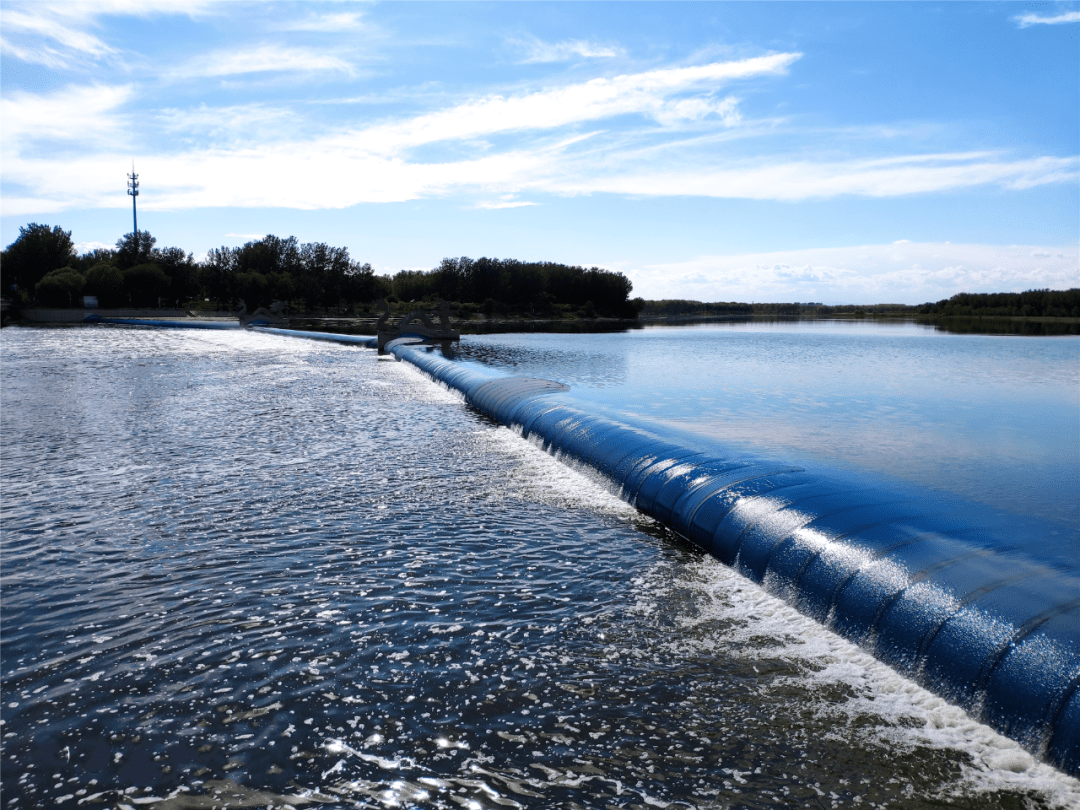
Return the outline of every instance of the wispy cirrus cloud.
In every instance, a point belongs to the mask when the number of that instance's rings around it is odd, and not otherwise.
[[[250,144],[257,140],[268,141],[296,137],[296,131],[302,124],[302,117],[289,108],[261,103],[212,107],[204,104],[194,108],[165,108],[143,116],[144,123],[151,123],[159,127],[162,133],[174,135],[189,143],[209,144],[215,146]]]
[[[692,168],[639,169],[621,164],[616,155],[612,165],[584,176],[570,171],[567,177],[545,185],[549,192],[568,194],[588,194],[600,192],[639,196],[672,196],[681,195],[722,198],[794,201],[848,195],[870,197],[893,197],[924,193],[937,193],[986,185],[1012,189],[1023,189],[1054,183],[1077,182],[1079,158],[1044,157],[1018,160],[984,159],[986,152],[967,155],[911,155],[872,160],[826,161],[791,160],[778,156],[732,165],[698,165]]]
[[[103,16],[126,16],[147,18],[162,15],[182,15],[192,17],[202,16],[217,8],[227,8],[232,0],[80,0],[76,4],[66,0],[13,0],[12,5],[39,8],[55,14],[66,14],[68,18],[85,20]]]
[[[216,5],[221,6],[220,0],[116,0],[81,0],[77,2],[16,2],[6,2],[1,15],[0,47],[5,54],[27,63],[40,64],[52,69],[63,70],[87,66],[103,60],[119,60],[123,51],[103,41],[92,29],[98,26],[98,18],[109,14],[141,17],[181,14],[190,17],[200,16]]]
[[[350,63],[333,54],[318,49],[270,44],[264,44],[241,50],[220,50],[201,55],[174,69],[170,74],[170,78],[214,78],[266,73],[331,73],[354,74],[354,68]]]
[[[316,209],[456,195],[479,209],[536,205],[536,195],[570,196],[606,193],[642,197],[702,197],[792,201],[842,196],[885,197],[940,193],[989,185],[1012,190],[1078,181],[1078,158],[1053,156],[1013,158],[993,151],[891,155],[886,157],[815,160],[774,151],[730,153],[694,130],[684,138],[681,124],[712,118],[716,127],[740,127],[737,99],[715,97],[716,89],[745,77],[782,76],[799,55],[788,53],[735,61],[632,73],[509,96],[489,95],[431,112],[365,126],[310,129],[289,107],[259,104],[139,112],[140,120],[175,135],[175,144],[144,157],[130,147],[130,87],[74,87],[43,96],[17,92],[3,96],[4,214],[124,205],[124,197],[114,194],[117,167],[126,166],[133,150],[141,171],[155,178],[155,190],[144,189],[144,206],[180,209],[216,206]],[[58,136],[69,151],[26,148],[48,137],[51,122],[66,120]],[[637,125],[609,134],[610,120],[630,115],[659,122],[647,132]]]
[[[8,92],[0,96],[0,131],[3,135],[3,152],[6,161],[16,159],[30,142],[44,141],[71,145],[81,150],[114,147],[129,141],[121,108],[132,98],[134,91],[131,85],[108,86],[96,85],[82,86],[74,85],[46,94],[18,91]]]
[[[481,201],[474,206],[479,209],[491,210],[495,210],[534,206],[539,203],[529,201],[517,200],[511,199],[512,195],[506,195],[504,198],[497,201]]]
[[[271,26],[272,30],[287,31],[333,33],[339,33],[347,31],[355,31],[363,26],[363,14],[356,12],[339,12],[337,13],[312,14],[300,19],[279,21]]]
[[[625,51],[621,47],[596,43],[585,40],[568,40],[550,44],[534,38],[529,40],[513,40],[512,44],[526,51],[526,55],[522,62],[526,64],[537,63],[548,63],[566,61],[576,57],[593,59],[598,58],[611,58],[625,55]]]
[[[373,127],[355,134],[372,149],[397,151],[402,147],[456,139],[479,138],[507,132],[525,130],[546,130],[630,114],[643,114],[667,123],[715,113],[730,122],[737,120],[735,99],[713,100],[684,100],[678,95],[700,89],[710,91],[731,81],[765,75],[782,75],[802,54],[782,53],[762,57],[690,67],[662,69],[593,80],[516,96],[493,95],[404,121]]]
[[[560,196],[605,193],[635,196],[675,196],[788,201],[845,195],[881,198],[908,194],[949,192],[983,186],[1018,188],[1077,180],[1077,158],[981,161],[955,164],[924,160],[918,155],[885,168],[866,161],[820,164],[803,161],[740,167],[711,166],[696,173],[653,171],[647,174],[591,173],[591,161],[563,152],[561,143],[544,150],[520,149],[474,158],[413,163],[398,155],[382,155],[351,147],[341,140],[328,138],[225,149],[195,150],[169,155],[137,156],[140,171],[154,178],[153,191],[144,190],[143,205],[149,208],[190,209],[209,206],[274,207],[313,210],[456,195],[464,200],[479,197],[478,207],[497,208],[516,204],[516,194]],[[120,207],[125,199],[116,193],[117,175],[127,164],[130,154],[114,152],[85,157],[73,155],[61,162],[43,159],[5,159],[4,215],[60,210],[71,207]]]
[[[1031,13],[1020,15],[1013,18],[1020,28],[1024,28],[1036,25],[1054,25],[1074,23],[1080,22],[1080,11],[1071,11],[1051,16],[1047,16]]]
[[[25,62],[43,65],[53,69],[62,69],[116,55],[117,51],[96,36],[71,24],[69,19],[45,7],[33,11],[18,9],[5,10],[2,15],[3,30],[0,36],[0,46],[5,54]]]

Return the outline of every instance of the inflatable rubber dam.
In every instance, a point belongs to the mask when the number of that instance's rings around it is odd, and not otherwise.
[[[884,662],[1071,775],[1080,773],[1080,562],[1071,554],[1043,553],[1046,539],[1030,521],[1002,522],[981,509],[927,493],[742,455],[704,452],[692,442],[601,413],[572,399],[565,384],[533,377],[501,376],[474,368],[404,339],[390,342],[388,351],[464,397],[469,404],[564,460],[593,469],[610,480],[633,506]],[[259,327],[255,331],[376,348],[374,338]]]

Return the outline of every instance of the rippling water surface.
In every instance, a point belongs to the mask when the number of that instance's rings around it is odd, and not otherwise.
[[[372,351],[242,332],[171,332],[104,327],[37,329],[11,327],[0,332],[2,417],[1,803],[4,808],[505,807],[1069,807],[1080,803],[1080,783],[1051,769],[643,518],[584,473],[568,469],[402,363],[380,361]],[[587,342],[551,348],[577,354],[575,392],[601,389],[635,364]],[[497,356],[498,343],[468,344]]]

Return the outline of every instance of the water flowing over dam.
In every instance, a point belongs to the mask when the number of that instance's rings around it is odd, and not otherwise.
[[[1056,810],[1080,805],[1076,762],[1077,590],[1073,357],[1078,341],[951,338],[907,328],[842,325],[643,330],[609,335],[467,335],[451,350],[397,339],[380,355],[371,338],[270,328],[188,329],[100,324],[73,328],[6,328],[1,335],[3,595],[0,693],[4,808],[100,806],[177,810],[229,806],[613,808],[814,806]]]
[[[981,520],[972,512],[919,495],[821,475],[761,458],[720,458],[672,442],[639,427],[620,423],[559,400],[556,394],[570,390],[559,382],[525,377],[491,378],[404,341],[391,345],[390,352],[464,395],[469,403],[557,456],[592,467],[616,483],[625,499],[742,574],[784,596],[801,611],[874,652],[876,656],[1068,772],[1080,775],[1080,564],[1052,563],[1031,555],[1045,539],[1018,523],[1004,527]],[[344,341],[369,345],[362,339],[346,337]],[[334,335],[318,334],[315,339],[334,340]]]

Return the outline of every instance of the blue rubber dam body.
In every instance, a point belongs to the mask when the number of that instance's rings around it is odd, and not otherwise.
[[[1047,538],[1028,522],[1002,523],[984,509],[758,458],[707,453],[649,430],[595,413],[565,397],[567,385],[533,378],[493,376],[406,341],[394,341],[387,350],[463,396],[474,407],[559,456],[594,469],[608,477],[637,508],[875,656],[1071,775],[1080,776],[1080,566],[1075,553],[1039,553]],[[375,348],[375,339],[262,327],[257,331]]]
[[[872,651],[877,657],[1069,773],[1080,774],[1080,566],[1063,558],[1044,560],[1027,553],[1041,538],[1024,534],[1023,523],[1004,531],[999,523],[980,516],[981,509],[938,503],[921,496],[761,459],[710,455],[569,403],[556,394],[568,388],[552,381],[518,377],[492,378],[434,353],[400,343],[389,350],[464,396],[471,405],[554,453],[595,469],[620,486],[624,497],[645,513],[845,637]]]

